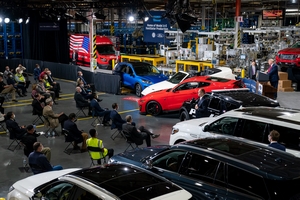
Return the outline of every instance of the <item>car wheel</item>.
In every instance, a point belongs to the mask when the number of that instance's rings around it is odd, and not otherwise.
[[[185,140],[181,139],[179,140],[178,140],[173,144],[179,144],[177,143],[185,142]]]
[[[182,111],[180,115],[180,121],[185,121],[190,119],[189,116],[189,115],[186,111]]]
[[[155,116],[159,115],[161,113],[162,109],[159,103],[155,101],[152,101],[148,103],[146,108],[147,113],[152,115]]]
[[[136,84],[135,88],[135,92],[138,97],[140,97],[141,96],[142,88],[140,84]]]

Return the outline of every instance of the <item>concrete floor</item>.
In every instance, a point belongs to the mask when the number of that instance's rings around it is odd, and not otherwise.
[[[102,107],[111,109],[111,104],[115,102],[119,104],[119,112],[124,119],[127,114],[133,115],[133,119],[137,124],[137,126],[143,125],[155,134],[161,134],[160,137],[152,140],[152,145],[157,145],[168,144],[169,138],[173,125],[179,121],[177,114],[165,114],[159,117],[145,116],[139,114],[137,102],[138,98],[133,94],[115,95],[100,93],[100,98],[104,100],[100,104]],[[6,197],[9,187],[15,182],[33,174],[30,172],[21,171],[24,157],[22,149],[18,149],[13,152],[7,149],[7,148],[11,141],[6,133],[2,132],[0,135],[0,190],[0,197]],[[51,148],[52,154],[51,164],[55,165],[60,164],[65,168],[80,167],[89,167],[91,162],[87,152],[83,153],[75,152],[69,155],[63,152],[67,144],[64,140],[63,136],[52,138],[47,138],[41,135],[37,140],[42,142],[44,146]],[[15,113],[17,122],[21,125],[30,125],[36,116],[32,116],[31,98],[29,94],[27,97],[18,98],[19,102],[18,103],[4,102],[5,113],[12,111]],[[69,114],[77,111],[73,97],[75,89],[75,83],[66,81],[60,80],[61,87],[63,92],[58,102],[58,105],[54,105],[53,110],[57,113],[62,112]],[[113,140],[110,137],[112,133],[110,127],[97,126],[98,137],[103,140],[105,147],[114,149],[115,154],[123,152],[127,148],[127,144],[124,139],[120,138]],[[298,108],[299,93],[293,92],[287,93],[278,93],[278,100],[283,107]],[[77,122],[78,127],[86,132],[93,128],[91,125],[93,119],[90,117],[80,117]],[[37,131],[43,131],[46,129],[42,125],[37,126]]]

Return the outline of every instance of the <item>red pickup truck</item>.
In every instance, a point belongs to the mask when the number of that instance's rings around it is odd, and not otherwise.
[[[291,47],[283,49],[279,51],[278,52],[276,56],[276,63],[281,66],[281,71],[287,71],[285,70],[289,67],[299,67],[300,70],[300,41],[291,46]]]

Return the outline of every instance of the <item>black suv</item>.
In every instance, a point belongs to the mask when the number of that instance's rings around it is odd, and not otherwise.
[[[275,100],[261,95],[250,92],[246,87],[241,89],[216,90],[214,90],[209,95],[208,93],[202,98],[206,98],[209,102],[208,107],[209,112],[214,116],[219,115],[227,111],[243,107],[263,106],[270,107],[280,107],[279,103]],[[188,120],[191,119],[196,118],[196,113],[195,106],[198,102],[198,100],[192,99],[192,100],[184,102],[180,110],[180,121]]]
[[[123,162],[146,168],[159,175],[164,177],[181,186],[192,194],[194,199],[226,199],[230,200],[235,199],[243,200],[256,199],[289,200],[300,199],[300,192],[298,187],[300,183],[300,159],[291,154],[269,147],[258,144],[241,138],[231,139],[219,135],[218,137],[199,139],[186,142],[171,146],[158,146],[146,148],[137,148],[131,151],[127,151],[112,157],[109,162]]]

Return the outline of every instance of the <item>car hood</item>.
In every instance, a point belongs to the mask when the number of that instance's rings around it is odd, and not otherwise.
[[[180,126],[184,127],[195,126],[203,126],[212,120],[216,118],[210,117],[204,117],[202,118],[192,119],[190,120],[179,122],[175,125],[173,126]]]
[[[164,81],[162,81],[147,87],[147,88],[142,91],[143,96],[144,95],[147,95],[148,94],[156,91],[163,90],[167,89],[172,88],[177,85],[170,82],[167,80]]]
[[[16,182],[16,183],[13,184],[13,187],[19,191],[27,195],[25,196],[31,197],[35,194],[34,191],[36,188],[42,185],[59,177],[64,175],[75,171],[80,170],[80,168],[70,168],[72,169],[67,169],[56,171],[47,172],[34,175],[31,176]]]
[[[157,83],[165,80],[168,79],[165,75],[161,74],[156,74],[158,75],[148,75],[138,76],[142,79],[146,79],[152,82],[153,83]]]
[[[170,148],[170,146],[168,145],[158,145],[160,146],[147,147],[141,148],[137,148],[133,150],[124,152],[112,157],[111,160],[113,162],[125,162],[129,160],[139,163],[145,162],[143,161],[148,158],[159,152],[163,151]],[[135,163],[131,163],[129,164],[133,164]]]
[[[300,52],[300,48],[285,48],[287,49],[283,49],[278,52],[278,54],[284,53],[295,54],[299,54]]]

